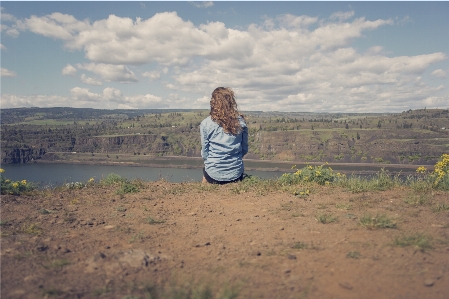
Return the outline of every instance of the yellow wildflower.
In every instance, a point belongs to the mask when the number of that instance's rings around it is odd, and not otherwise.
[[[4,173],[6,171],[4,169],[0,168],[0,173]]]
[[[22,180],[21,183],[22,185],[26,185],[27,183],[27,181],[26,180]]]
[[[416,171],[418,173],[425,173],[427,170],[425,167],[421,166],[417,168]]]
[[[10,183],[11,182],[8,178],[7,180],[6,178],[5,183]]]
[[[19,185],[19,183],[18,182],[14,182],[12,185],[13,188],[17,188]]]
[[[92,177],[91,177],[88,182],[90,183],[94,182],[94,178]]]

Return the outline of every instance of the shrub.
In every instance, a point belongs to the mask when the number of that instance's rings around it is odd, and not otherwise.
[[[11,181],[11,180],[4,177],[3,174],[5,170],[0,168],[0,184],[1,194],[4,194],[19,195],[23,193],[29,192],[37,188],[33,183],[30,183],[25,180],[17,181]]]
[[[286,173],[281,176],[278,180],[281,185],[289,185],[298,184],[302,182],[313,182],[317,183],[321,185],[329,184],[335,181],[337,177],[342,176],[338,173],[336,173],[329,167],[325,167],[324,165],[316,166],[309,165],[298,170],[294,173]]]
[[[122,178],[120,175],[113,173],[111,173],[103,179],[102,179],[100,183],[107,186],[119,184],[127,181],[127,179],[126,178]]]

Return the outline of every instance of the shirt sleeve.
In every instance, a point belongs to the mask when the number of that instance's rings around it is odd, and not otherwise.
[[[243,127],[242,136],[242,157],[246,155],[248,152],[248,129],[246,125]]]
[[[208,133],[203,123],[201,123],[200,126],[201,147],[201,155],[204,161],[205,160],[208,158],[209,147]]]

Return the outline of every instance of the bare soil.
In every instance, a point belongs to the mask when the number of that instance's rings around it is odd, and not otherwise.
[[[449,194],[442,192],[417,194],[408,189],[353,194],[335,187],[310,187],[310,196],[298,197],[291,192],[250,190],[237,193],[237,184],[214,187],[197,183],[176,184],[160,181],[144,183],[139,193],[117,195],[114,187],[95,186],[78,190],[55,189],[38,191],[30,195],[1,197],[1,298],[150,298],[155,289],[168,291],[170,285],[194,289],[210,286],[214,294],[222,294],[227,290],[238,291],[238,298],[449,298],[449,210],[435,211],[436,207],[449,203]],[[396,224],[396,228],[369,229],[360,224],[360,219],[368,214],[383,215]],[[418,233],[429,242],[407,246],[399,241]],[[326,213],[336,220],[325,224],[318,221]]]

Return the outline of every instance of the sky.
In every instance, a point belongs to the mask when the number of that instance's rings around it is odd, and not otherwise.
[[[401,112],[409,109],[449,108],[449,2],[270,2],[266,1],[232,2],[223,1],[205,2],[138,2],[91,1],[67,2],[29,2],[1,1],[1,108],[34,107],[75,107],[113,109],[181,108],[208,109],[212,91],[218,86],[229,87],[234,90],[240,111],[334,112]]]

